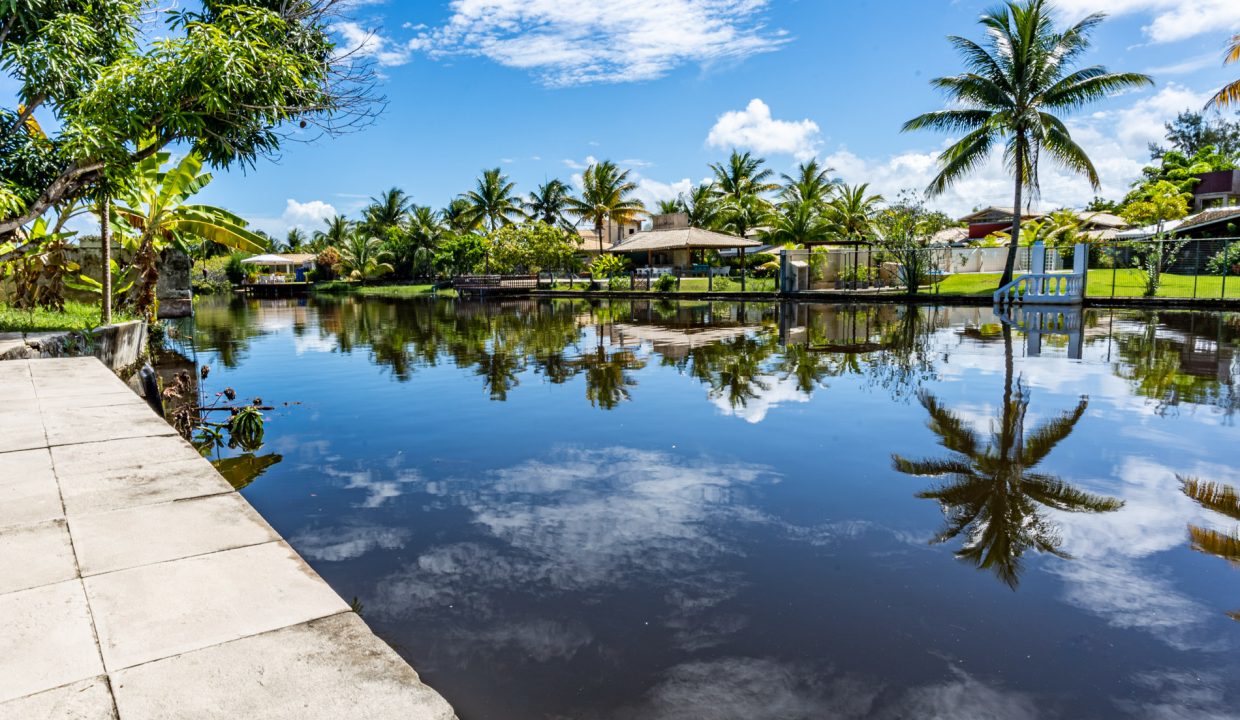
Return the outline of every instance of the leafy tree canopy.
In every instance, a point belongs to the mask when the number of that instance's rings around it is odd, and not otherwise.
[[[1211,145],[1221,154],[1234,158],[1240,154],[1240,120],[1229,120],[1222,116],[1208,117],[1199,112],[1185,111],[1178,114],[1175,119],[1165,124],[1168,146],[1151,143],[1150,148],[1151,160],[1158,160],[1172,150],[1191,157]]]

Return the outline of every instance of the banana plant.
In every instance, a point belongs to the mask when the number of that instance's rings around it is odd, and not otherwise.
[[[135,180],[125,192],[115,198],[114,211],[125,246],[134,252],[134,261],[139,273],[136,311],[147,317],[154,317],[156,308],[155,288],[158,277],[157,254],[172,246],[191,254],[207,243],[215,243],[235,251],[258,253],[265,249],[267,241],[247,228],[247,222],[238,216],[218,207],[187,203],[189,199],[212,181],[212,175],[202,171],[203,159],[196,153],[187,154],[173,166],[165,168],[171,161],[171,153],[160,152],[145,160],[138,166]]]

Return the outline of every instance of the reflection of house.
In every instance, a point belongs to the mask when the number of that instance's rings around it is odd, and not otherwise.
[[[1192,208],[1197,211],[1240,205],[1240,170],[1228,170],[1206,173],[1198,175],[1199,181],[1193,190]]]
[[[950,229],[942,233],[943,237],[936,236],[936,240],[953,242],[952,238],[958,238],[955,242],[967,240],[975,242],[986,238],[997,233],[1010,233],[1015,216],[1013,208],[992,206],[977,211],[960,219],[961,222],[968,223],[967,232],[961,233],[959,229]],[[1103,212],[1077,211],[1076,215],[1084,231],[1095,239],[1110,239],[1119,230],[1128,225],[1124,219],[1112,214]],[[1026,211],[1021,217],[1023,222],[1038,221],[1044,218],[1045,214]]]

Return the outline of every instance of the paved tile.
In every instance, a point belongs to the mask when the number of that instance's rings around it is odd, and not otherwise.
[[[92,358],[71,358],[38,360],[29,364],[31,376],[37,395],[41,398],[47,398],[70,395],[86,395],[93,392],[110,391],[125,387],[124,383],[111,371],[96,359]]]
[[[11,718],[15,720],[116,720],[113,702],[106,678],[96,677],[0,704],[0,718]]]
[[[102,514],[75,516],[72,521],[72,532],[82,575],[91,575],[280,540],[279,536],[244,499],[234,492],[210,497],[138,507]]]
[[[0,453],[0,527],[21,524],[31,524],[62,517],[63,513],[60,495],[52,465],[52,458],[47,448],[27,451]]]
[[[347,610],[348,606],[283,541],[227,551],[85,578],[84,582],[94,615],[106,667],[112,671],[315,619]]]
[[[51,453],[59,480],[66,510],[70,517],[229,492],[233,489],[192,447],[177,435],[123,440],[105,443],[53,447]]]
[[[44,425],[33,401],[7,401],[0,409],[0,453],[46,447],[47,443]]]
[[[0,595],[74,579],[78,576],[73,550],[64,519],[29,525],[24,525],[0,529]]]
[[[93,407],[72,406],[44,415],[43,422],[47,432],[47,440],[50,445],[97,442],[140,437],[175,435],[175,430],[143,403],[115,406]]]
[[[0,596],[0,657],[0,702],[22,697],[99,675],[103,670],[91,625],[90,617],[80,581],[74,580]]]
[[[120,405],[137,405],[145,408],[149,407],[144,399],[132,390],[127,388],[87,394],[46,397],[39,398],[37,402],[44,413],[56,413],[65,408],[78,407],[108,407]]]
[[[113,686],[119,711],[123,720],[162,720],[174,715],[180,720],[199,720],[231,718],[263,718],[267,720],[334,720],[353,717],[371,720],[448,720],[455,717],[451,708],[439,694],[421,683],[416,673],[397,654],[375,637],[353,612],[335,616],[169,658],[115,673]],[[173,702],[168,696],[168,688],[177,688],[179,694]]]

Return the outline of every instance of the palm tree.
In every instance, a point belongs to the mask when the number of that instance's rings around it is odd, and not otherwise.
[[[822,167],[815,159],[805,163],[801,163],[793,175],[782,174],[783,187],[780,191],[780,198],[783,203],[807,203],[812,206],[819,207],[824,206],[834,193],[837,183],[829,177],[834,168]]]
[[[440,213],[446,226],[454,233],[471,233],[478,229],[479,221],[471,216],[469,200],[459,197],[452,200]]]
[[[539,186],[536,191],[530,193],[525,203],[525,207],[530,217],[539,220],[548,225],[562,227],[569,229],[573,225],[565,218],[571,193],[571,187],[558,179],[552,179]]]
[[[475,227],[484,225],[488,231],[494,231],[504,226],[513,224],[514,220],[524,217],[521,208],[521,200],[514,194],[515,184],[497,168],[483,171],[483,175],[479,178],[475,189],[461,196],[468,204],[462,218],[464,222]]]
[[[893,454],[894,469],[905,474],[949,479],[944,484],[916,495],[920,498],[938,501],[947,517],[946,525],[931,541],[938,544],[962,535],[965,539],[956,556],[988,569],[1013,590],[1019,584],[1020,558],[1029,547],[1067,559],[1071,557],[1060,549],[1061,542],[1056,525],[1040,516],[1039,505],[1067,512],[1103,513],[1116,511],[1125,505],[1121,500],[1078,490],[1057,477],[1033,471],[1061,442],[1071,434],[1088,407],[1088,399],[1083,397],[1076,407],[1027,434],[1024,423],[1030,396],[1018,379],[1014,386],[1011,329],[1005,324],[1005,384],[1000,418],[992,426],[993,437],[985,445],[968,423],[925,391],[918,397],[930,416],[930,428],[956,457],[915,461]]]
[[[324,221],[326,225],[326,230],[316,231],[314,235],[314,245],[320,250],[326,247],[341,247],[354,233],[354,223],[343,215],[337,215]]]
[[[659,214],[667,215],[680,213],[684,211],[684,205],[679,197],[674,199],[658,201],[657,208]]]
[[[1227,517],[1240,522],[1240,493],[1234,487],[1220,483],[1203,481],[1193,478],[1180,477],[1181,490],[1190,498],[1206,509]],[[1229,562],[1235,567],[1240,567],[1240,530],[1227,533],[1190,524],[1188,528],[1192,549],[1205,554],[1213,555]],[[1234,620],[1240,621],[1240,610],[1227,614]]]
[[[1240,79],[1225,85],[1210,101],[1219,108],[1223,108],[1233,105],[1240,105]],[[1225,56],[1224,65],[1240,62],[1240,34],[1236,34],[1231,38],[1230,45]]]
[[[307,242],[307,238],[305,232],[301,228],[295,227],[288,230],[284,244],[284,248],[290,252],[299,252]]]
[[[386,236],[388,229],[400,227],[404,221],[411,205],[411,200],[403,190],[393,187],[378,196],[370,198],[370,204],[363,213],[364,219],[362,225],[364,232],[382,237]]]
[[[680,200],[682,206],[689,217],[689,223],[691,227],[710,229],[717,227],[719,223],[719,204],[713,184],[704,182],[696,187]]]
[[[763,234],[764,239],[768,244],[792,247],[826,243],[834,234],[834,227],[820,211],[815,203],[802,201],[784,205],[768,216],[768,228]]]
[[[860,239],[872,236],[874,229],[874,219],[878,211],[878,205],[884,201],[883,196],[878,194],[867,195],[869,185],[865,183],[858,185],[843,185],[829,203],[824,213],[831,226],[833,233],[843,238]]]
[[[414,206],[408,214],[405,223],[411,246],[410,269],[413,274],[429,274],[433,260],[434,252],[438,247],[446,229],[439,213],[428,206]]]
[[[988,36],[984,46],[959,36],[948,38],[963,57],[968,71],[956,76],[938,78],[931,83],[946,93],[954,107],[917,116],[903,125],[904,130],[932,129],[966,135],[939,155],[939,173],[926,190],[931,195],[938,195],[984,162],[997,143],[1002,143],[1004,163],[1014,176],[1013,232],[1001,285],[1012,280],[1026,190],[1033,196],[1038,192],[1038,161],[1045,154],[1064,167],[1087,177],[1096,191],[1101,186],[1096,169],[1084,150],[1073,140],[1065,123],[1055,114],[1074,110],[1119,91],[1153,84],[1148,76],[1136,73],[1109,73],[1102,65],[1075,69],[1077,59],[1089,48],[1091,32],[1102,22],[1104,14],[1093,14],[1063,31],[1055,29],[1050,6],[1045,0],[1012,0],[980,18]]]
[[[378,238],[368,237],[361,233],[353,233],[339,248],[343,275],[355,280],[364,281],[376,278],[395,271],[389,261],[390,255],[383,248],[383,244]]]
[[[593,224],[598,240],[600,254],[604,251],[603,240],[603,224],[613,222],[620,226],[634,223],[646,212],[642,202],[631,197],[637,189],[637,184],[629,179],[629,171],[620,171],[612,161],[602,161],[587,168],[583,175],[581,196],[569,198],[567,211],[578,218],[589,221]]]
[[[777,190],[779,186],[769,181],[773,174],[771,170],[763,167],[766,160],[752,156],[749,152],[741,153],[734,150],[726,163],[717,163],[710,166],[715,177],[714,186],[716,196],[722,205],[720,215],[721,226],[742,237],[751,229],[761,223],[769,209],[769,203],[762,195]]]

